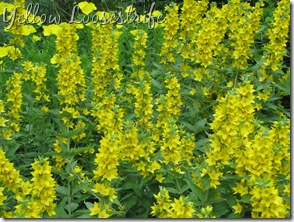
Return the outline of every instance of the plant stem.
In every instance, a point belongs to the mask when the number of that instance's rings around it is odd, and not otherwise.
[[[68,202],[67,200],[68,204],[69,208],[68,206],[68,213],[70,219],[71,217],[71,213],[72,215],[71,208],[71,185],[69,179],[68,182]]]

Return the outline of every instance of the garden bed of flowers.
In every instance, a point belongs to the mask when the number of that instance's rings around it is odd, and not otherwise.
[[[22,0],[16,0],[11,3],[0,1],[1,26],[0,40],[0,217],[5,218],[230,218],[290,218],[290,82],[289,45],[290,1],[282,0],[275,3],[268,1],[251,2],[232,0],[221,6],[207,0],[185,0],[181,3],[170,3],[162,10],[157,10],[154,3],[148,13],[138,13],[135,7],[129,6],[120,11],[101,11],[91,2],[81,2],[72,8],[71,21],[61,21],[56,17],[44,14],[37,14],[37,7]]]

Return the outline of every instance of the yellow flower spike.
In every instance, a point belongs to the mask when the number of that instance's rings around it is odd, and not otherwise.
[[[79,7],[83,13],[88,15],[89,14],[93,11],[97,9],[95,5],[95,4],[87,2],[80,2],[78,5]]]

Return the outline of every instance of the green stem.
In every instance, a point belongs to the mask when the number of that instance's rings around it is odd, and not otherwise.
[[[234,88],[236,88],[237,82],[238,73],[237,72],[234,83]]]
[[[68,202],[67,200],[68,204],[69,208],[68,206],[68,213],[70,219],[71,217],[71,213],[72,215],[71,208],[71,185],[69,179],[68,182]]]

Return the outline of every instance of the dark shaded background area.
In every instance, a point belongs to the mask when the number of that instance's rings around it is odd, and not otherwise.
[[[99,11],[120,11],[124,10],[127,5],[132,5],[136,8],[137,12],[141,14],[149,12],[151,4],[154,2],[155,4],[155,10],[163,10],[165,6],[173,2],[177,2],[180,6],[183,2],[183,0],[131,0],[127,1],[119,0],[86,0],[89,2],[93,2],[96,6]],[[56,15],[60,15],[63,21],[68,21],[72,12],[73,6],[85,0],[49,0],[51,1],[45,0],[26,0],[26,4],[32,3],[34,4],[38,3],[40,6],[39,15],[44,13],[56,16]],[[278,0],[265,0],[264,2],[269,5],[275,7]],[[214,2],[220,7],[224,4],[228,3],[228,0],[221,0],[217,1],[209,1]],[[260,0],[249,0],[250,4],[254,4]],[[10,0],[6,0],[6,2],[13,2]]]

